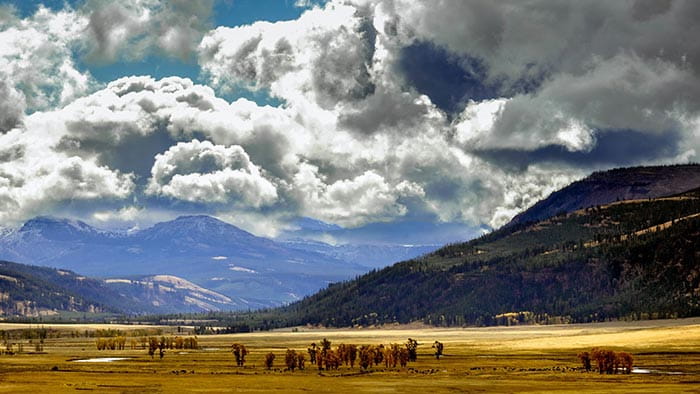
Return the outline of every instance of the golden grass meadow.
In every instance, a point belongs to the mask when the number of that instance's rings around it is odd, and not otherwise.
[[[167,350],[163,358],[151,358],[144,349],[96,350],[96,338],[84,336],[100,329],[118,329],[130,340],[139,339],[137,330],[160,329],[167,336],[176,331],[176,327],[96,325],[42,325],[0,324],[0,331],[45,328],[51,332],[40,352],[27,340],[14,340],[15,348],[23,341],[23,352],[0,355],[0,393],[76,392],[137,393],[298,392],[371,393],[482,392],[646,392],[700,392],[700,318],[687,319],[566,325],[446,329],[411,326],[401,326],[366,329],[316,329],[303,327],[278,331],[239,334],[198,336],[198,349]],[[309,345],[327,338],[334,349],[337,344],[377,344],[405,343],[409,337],[419,340],[418,359],[404,368],[387,368],[382,364],[362,371],[357,364],[352,368],[343,365],[338,370],[322,371],[307,361],[306,368],[292,372],[285,369],[284,356],[287,348],[305,352]],[[577,354],[597,346],[631,353],[634,357],[634,366],[643,373],[608,375],[582,371]],[[231,351],[232,343],[243,343],[250,352],[243,367],[237,367]],[[436,361],[431,346],[436,339],[444,344],[444,356]],[[272,369],[265,369],[264,356],[272,351],[276,356]],[[123,359],[110,362],[74,362],[78,360],[111,357]]]

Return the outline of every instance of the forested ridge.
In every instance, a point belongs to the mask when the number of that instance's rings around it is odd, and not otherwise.
[[[502,324],[588,322],[615,319],[636,319],[682,317],[700,314],[700,217],[700,190],[696,189],[682,194],[661,198],[618,202],[561,214],[543,221],[509,226],[468,242],[448,245],[429,255],[369,273],[350,281],[334,284],[316,294],[283,308],[240,314],[212,314],[206,316],[229,326],[229,332],[308,324],[332,326],[353,326],[420,321],[434,325],[491,325]]]
[[[116,294],[109,291],[100,281],[80,276],[70,271],[0,261],[0,314],[7,316],[38,316],[46,312],[51,313],[58,311],[89,312],[116,312],[121,311],[112,305],[115,301]]]

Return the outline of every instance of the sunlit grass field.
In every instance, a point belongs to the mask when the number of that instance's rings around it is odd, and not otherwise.
[[[445,329],[417,327],[396,327],[376,329],[312,329],[303,327],[281,331],[228,335],[199,336],[199,350],[167,350],[162,361],[156,353],[154,360],[142,349],[96,351],[95,338],[65,336],[46,339],[43,351],[39,353],[27,343],[22,354],[0,355],[0,393],[72,392],[165,393],[200,392],[378,392],[530,392],[553,391],[576,392],[700,392],[700,318],[690,319],[572,325]],[[289,348],[305,352],[311,342],[319,343],[324,337],[330,340],[334,349],[337,344],[378,344],[405,343],[409,337],[419,340],[418,360],[403,368],[386,368],[382,365],[363,371],[358,367],[341,366],[339,370],[323,371],[307,362],[305,370],[292,372],[284,370],[284,353]],[[650,370],[648,374],[610,375],[582,372],[576,354],[596,346],[633,353],[636,368]],[[236,367],[230,347],[235,342],[244,344],[250,351],[244,367]],[[74,326],[50,326],[68,332],[82,332],[99,328],[116,328],[128,332],[133,326],[78,325]],[[93,357],[121,357],[127,360],[102,363],[72,362]],[[433,355],[432,343],[436,340],[443,342],[445,355],[438,361]],[[269,351],[277,355],[272,370],[264,369],[263,358]],[[0,324],[0,330],[27,328],[21,325]],[[175,328],[163,327],[168,333]]]

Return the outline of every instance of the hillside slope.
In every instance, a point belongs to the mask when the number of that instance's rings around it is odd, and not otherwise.
[[[507,227],[466,243],[449,245],[427,256],[364,275],[355,280],[332,285],[316,294],[290,306],[260,314],[239,315],[228,324],[241,324],[265,328],[284,325],[313,324],[340,326],[419,321],[440,325],[481,325],[535,322],[547,323],[600,321],[610,318],[640,318],[700,315],[700,190],[693,191],[666,198],[626,201],[575,211],[532,224]]]
[[[18,316],[31,317],[55,315],[59,312],[85,312],[89,313],[108,312],[121,312],[123,307],[134,307],[116,293],[112,292],[100,281],[84,277],[69,271],[23,265],[4,261],[0,261],[0,316]]]
[[[86,277],[67,270],[42,267],[0,261],[0,316],[34,317],[55,315],[68,312],[133,314],[189,312],[202,312],[261,307],[263,305],[253,300],[247,300],[228,297],[196,285],[179,277],[162,275],[131,279],[113,279],[103,280]]]
[[[562,189],[557,191],[516,216],[512,220],[506,227],[530,222],[540,221],[558,214],[570,212],[580,209],[594,206],[607,204],[617,201],[660,197],[680,193],[700,186],[700,165],[694,164],[684,165],[624,168],[595,173]]]

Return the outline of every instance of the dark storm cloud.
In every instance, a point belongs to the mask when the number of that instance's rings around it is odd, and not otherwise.
[[[659,131],[679,126],[675,122],[685,115],[696,116],[700,110],[698,89],[700,85],[700,45],[695,38],[700,32],[700,3],[692,1],[663,1],[611,2],[603,1],[569,2],[534,1],[530,2],[510,1],[497,2],[440,0],[418,4],[417,9],[401,19],[414,44],[403,50],[409,56],[414,48],[425,50],[425,41],[432,47],[448,48],[448,54],[428,57],[407,76],[421,91],[426,92],[421,86],[435,87],[431,98],[443,108],[450,108],[450,104],[459,101],[466,87],[484,85],[501,87],[497,93],[507,97],[515,93],[527,93],[525,105],[509,104],[502,115],[506,118],[516,106],[515,122],[500,121],[499,140],[507,140],[510,134],[522,132],[524,128],[538,140],[543,134],[522,124],[520,118],[534,117],[534,128],[547,127],[542,120],[557,115],[566,121],[574,119],[592,128],[610,128]],[[468,62],[461,77],[454,60],[445,68],[443,60],[461,57],[479,59],[480,68],[474,79],[473,66]],[[420,74],[420,70],[433,67],[437,72]],[[495,95],[477,95],[476,100],[491,98]],[[542,111],[542,107],[551,107],[551,112]],[[425,80],[415,79],[414,73]]]
[[[500,167],[509,169],[513,171],[526,171],[529,166],[536,163],[551,163],[582,168],[625,166],[632,166],[650,161],[661,160],[678,155],[682,136],[679,132],[670,132],[649,135],[638,131],[628,130],[607,130],[595,132],[595,144],[590,151],[570,151],[560,145],[549,145],[530,151],[511,149],[476,150],[472,153],[489,161]]]
[[[453,113],[461,111],[468,100],[478,101],[500,97],[497,86],[489,85],[486,81],[486,70],[479,60],[465,56],[459,57],[430,42],[419,41],[402,49],[400,56],[399,69],[404,75],[408,83],[421,93],[427,95],[435,105],[448,113]]]
[[[113,141],[86,138],[82,139],[72,136],[64,136],[56,147],[56,151],[63,152],[69,155],[77,155],[87,157],[96,156],[99,164],[120,170],[125,173],[133,173],[138,176],[138,183],[144,184],[149,176],[156,154],[162,153],[177,142],[167,131],[161,129],[145,135],[137,134],[127,134],[121,137],[116,145]]]
[[[642,21],[648,20],[658,15],[664,14],[670,10],[673,0],[635,0],[632,6],[632,14],[635,19]]]
[[[416,102],[415,98],[409,95],[396,95],[384,90],[379,90],[339,115],[339,122],[341,126],[357,132],[362,135],[371,135],[383,128],[398,128],[403,130],[406,135],[412,134],[413,129],[421,123],[420,118],[428,114],[428,109],[425,103]]]
[[[256,130],[255,140],[245,144],[243,146],[254,162],[263,164],[268,173],[275,177],[282,179],[289,180],[289,174],[283,167],[280,158],[284,156],[289,149],[289,142],[286,136],[282,135],[271,127],[262,126]]]
[[[312,80],[313,86],[325,108],[330,108],[340,101],[359,101],[374,93],[376,87],[371,79],[370,72],[375,48],[376,32],[368,16],[358,10],[356,17],[358,21],[357,29],[349,35],[359,38],[356,46],[349,48],[344,45],[338,45],[335,35],[327,35],[321,38],[316,44],[321,49],[312,66],[315,70]],[[354,51],[348,54],[348,49]]]

